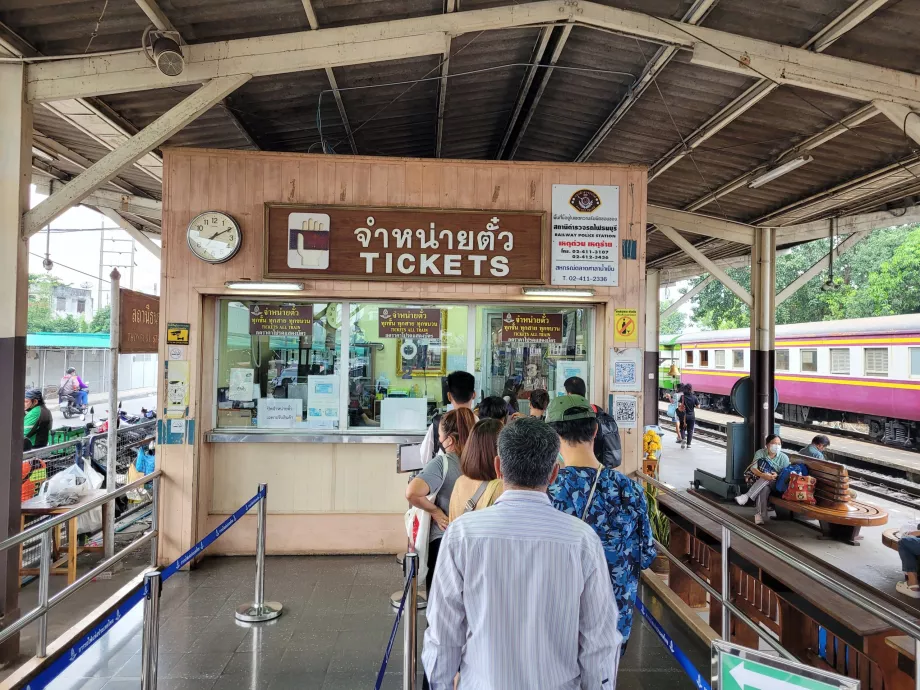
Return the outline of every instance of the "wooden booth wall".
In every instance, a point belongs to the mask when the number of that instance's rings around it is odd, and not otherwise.
[[[160,362],[168,361],[165,332],[167,322],[189,323],[191,381],[189,419],[195,420],[194,444],[160,446],[157,460],[165,475],[161,499],[161,561],[171,561],[218,523],[256,489],[256,481],[269,482],[269,551],[290,553],[334,551],[396,552],[404,547],[405,478],[394,473],[394,446],[359,444],[211,444],[203,442],[213,423],[214,327],[215,295],[227,294],[225,280],[262,279],[265,202],[459,209],[544,210],[548,214],[545,231],[549,234],[552,184],[620,185],[620,238],[638,240],[638,260],[620,260],[619,288],[596,288],[596,297],[580,301],[598,305],[592,391],[607,390],[607,356],[612,343],[614,306],[639,309],[640,325],[644,319],[646,169],[633,166],[401,159],[176,148],[165,149]],[[445,282],[305,280],[305,291],[292,297],[464,302],[469,301],[540,302],[523,296],[520,285],[491,285]],[[243,241],[239,253],[225,264],[209,265],[192,257],[186,242],[186,225],[195,215],[208,209],[229,212],[241,226]],[[210,550],[219,553],[251,553],[254,549],[254,521],[250,516],[223,536]],[[641,418],[638,430],[623,431],[624,471],[637,470],[641,447]],[[350,490],[342,484],[354,481],[354,467],[368,468],[368,454],[376,454],[368,487]],[[347,535],[367,534],[365,541],[349,543]],[[165,400],[161,370],[159,400]],[[335,483],[336,472],[352,476]],[[233,481],[246,483],[228,490]],[[375,491],[387,494],[378,500]]]

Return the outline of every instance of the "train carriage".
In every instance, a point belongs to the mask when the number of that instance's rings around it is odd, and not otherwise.
[[[779,395],[778,413],[786,420],[797,422],[825,422],[840,421],[866,424],[872,437],[880,442],[911,447],[920,447],[920,315],[903,315],[777,326],[775,332],[775,380]],[[734,383],[749,371],[750,355],[749,328],[686,334],[677,339],[681,349],[681,383],[690,383],[701,398],[701,404],[720,411],[730,411],[729,396]]]

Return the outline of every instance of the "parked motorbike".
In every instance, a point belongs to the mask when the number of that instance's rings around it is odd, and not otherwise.
[[[65,419],[70,419],[79,416],[85,419],[85,415],[88,407],[77,404],[74,396],[65,394],[63,395],[59,395],[59,408]]]

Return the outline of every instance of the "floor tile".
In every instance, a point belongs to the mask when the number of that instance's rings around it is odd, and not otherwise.
[[[230,660],[232,652],[223,653],[212,652],[210,653],[191,653],[185,654],[178,659],[176,664],[163,676],[167,678],[182,679],[218,678]]]

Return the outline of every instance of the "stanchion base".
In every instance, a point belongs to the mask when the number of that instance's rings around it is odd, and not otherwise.
[[[264,602],[261,607],[257,607],[252,604],[246,604],[238,607],[235,613],[235,619],[246,622],[262,622],[272,620],[278,618],[282,612],[282,604],[278,602]]]
[[[400,590],[393,593],[390,598],[391,607],[396,611],[399,607],[404,592]],[[427,594],[419,591],[417,602],[417,610],[422,610],[427,608]]]

